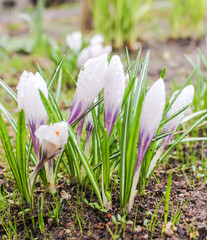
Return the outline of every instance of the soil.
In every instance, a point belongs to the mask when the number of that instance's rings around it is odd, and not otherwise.
[[[153,178],[146,187],[145,196],[141,195],[136,197],[134,206],[131,213],[127,215],[126,221],[133,221],[127,223],[124,228],[121,223],[117,225],[113,223],[112,216],[116,217],[120,214],[119,203],[119,189],[115,183],[112,187],[112,209],[107,212],[101,212],[95,207],[93,208],[87,204],[84,199],[90,202],[97,202],[96,196],[92,195],[89,187],[85,192],[85,196],[78,185],[69,184],[68,180],[63,178],[58,182],[56,197],[63,200],[59,213],[59,225],[52,217],[50,213],[55,205],[54,197],[49,193],[40,188],[39,183],[36,184],[36,189],[34,195],[34,208],[30,211],[25,211],[24,217],[29,236],[33,235],[34,239],[52,239],[56,240],[67,239],[113,239],[110,231],[114,234],[119,232],[117,239],[150,239],[152,235],[154,239],[194,239],[187,226],[186,221],[195,231],[196,239],[202,240],[207,239],[207,186],[203,183],[202,179],[198,180],[190,168],[185,171],[186,176],[183,175],[181,171],[177,170],[178,164],[172,159],[168,166],[169,170],[161,167],[155,173],[157,180]],[[171,169],[173,172],[168,219],[168,224],[173,221],[176,208],[181,212],[186,201],[188,201],[186,206],[183,211],[179,223],[174,225],[173,232],[172,228],[168,231],[163,229],[164,204],[163,200],[156,213],[156,224],[158,223],[153,232],[147,230],[147,226],[149,226],[154,212],[166,190],[168,175]],[[18,239],[30,239],[26,233],[22,217],[19,213],[23,208],[28,210],[29,206],[25,203],[21,208],[18,204],[10,205],[12,214],[11,218],[13,222],[15,216],[17,227]],[[45,232],[41,234],[38,224],[38,219],[40,200],[44,194],[44,204],[43,217]],[[5,183],[3,173],[1,176],[1,188],[8,192],[12,191],[13,185]],[[0,239],[3,239],[5,232],[0,223]],[[189,181],[196,179],[192,185],[187,182],[185,176]],[[5,216],[5,224],[7,220]]]

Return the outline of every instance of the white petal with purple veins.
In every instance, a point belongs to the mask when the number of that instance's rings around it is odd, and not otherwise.
[[[59,154],[59,152],[63,150],[65,144],[66,144],[68,137],[68,123],[66,122],[59,122],[61,123],[56,123],[51,126],[45,125],[40,126],[40,128],[36,130],[35,134],[39,139],[42,146],[42,151],[43,155],[45,152],[45,158],[48,159],[55,156],[55,155]]]
[[[48,92],[47,87],[45,82],[41,76],[38,72],[34,75],[34,74],[30,72],[24,71],[20,78],[17,88],[17,96],[18,106],[19,110],[22,109],[24,110],[26,123],[29,125],[30,130],[33,142],[34,148],[37,157],[38,159],[39,153],[39,142],[37,138],[35,137],[34,133],[37,128],[41,125],[45,123],[47,119],[47,113],[40,97],[39,91],[40,89],[47,98],[48,96]]]
[[[26,122],[29,123],[29,121],[35,121],[36,126],[39,127],[40,122],[45,121],[47,118],[47,113],[41,100],[39,93],[39,89],[41,90],[46,97],[48,97],[48,93],[46,83],[38,72],[34,75],[33,73],[24,71],[20,78],[20,80],[17,87],[17,95],[18,107],[19,109],[23,109],[25,113]]]
[[[170,109],[167,114],[167,118],[171,116],[186,106],[191,104],[193,100],[194,94],[194,87],[193,85],[189,85],[182,90],[180,94],[175,101]],[[169,132],[167,131],[173,131],[177,128],[180,123],[181,120],[184,116],[186,112],[187,114],[188,109],[188,108],[181,113],[165,124],[163,131]],[[164,139],[163,144],[166,144],[171,139],[172,135],[169,135]],[[170,100],[171,103],[178,91],[176,91],[172,96]]]
[[[84,65],[79,74],[77,82],[77,86],[75,95],[73,103],[71,108],[71,112],[68,120],[69,124],[72,124],[78,120],[88,109],[91,105],[95,98],[98,94],[103,88],[105,75],[108,68],[107,54],[104,54],[98,57],[89,59]]]
[[[147,93],[143,102],[142,107],[140,118],[139,138],[138,145],[138,152],[136,164],[134,174],[130,197],[128,208],[129,213],[130,212],[134,201],[134,198],[136,194],[136,189],[139,177],[139,174],[144,156],[147,150],[156,134],[160,124],[165,104],[165,89],[164,82],[162,78],[161,78],[155,82]]]
[[[111,59],[107,73],[105,77],[104,90],[104,113],[105,127],[107,128],[109,136],[111,135],[112,128],[121,109],[122,102],[125,88],[125,79],[123,67],[119,56],[115,55]]]
[[[143,102],[140,119],[140,129],[139,133],[138,152],[138,162],[141,163],[149,145],[150,145],[152,140],[156,134],[157,131],[161,121],[164,108],[165,104],[165,89],[164,82],[162,78],[161,78],[155,82],[147,93]]]

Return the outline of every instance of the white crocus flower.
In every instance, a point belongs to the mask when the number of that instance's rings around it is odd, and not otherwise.
[[[88,59],[96,57],[101,55],[105,53],[108,54],[110,54],[112,50],[112,47],[108,45],[108,46],[103,47],[101,43],[97,44],[90,45],[82,50],[78,56],[77,65],[80,69]]]
[[[194,94],[194,87],[193,85],[189,85],[183,89],[175,101],[170,109],[167,114],[166,119],[178,112],[185,107],[185,106],[191,105],[193,100]],[[180,123],[181,120],[188,111],[190,107],[186,109],[178,115],[165,124],[163,130],[161,131],[165,132],[168,132],[175,131]],[[157,151],[150,164],[150,166],[148,172],[147,177],[149,177],[157,162],[165,148],[165,147],[170,140],[172,138],[173,134],[171,134],[164,138],[164,139],[160,147]],[[178,92],[177,90],[172,96],[170,100],[171,103]]]
[[[140,118],[139,136],[138,145],[138,151],[137,160],[135,168],[133,180],[130,197],[128,209],[130,213],[130,211],[132,207],[136,193],[136,189],[139,177],[140,170],[143,159],[145,154],[157,132],[158,129],[161,121],[164,108],[165,104],[165,89],[164,82],[162,78],[161,78],[155,82],[152,86],[147,93],[143,102],[142,107]]]
[[[166,119],[173,115],[174,114],[179,111],[183,108],[188,105],[191,105],[193,100],[194,94],[194,87],[193,85],[189,85],[183,89],[175,101],[170,109],[167,114]],[[189,108],[187,108],[182,112],[164,125],[163,131],[168,132],[176,130],[176,129],[180,123],[181,120],[187,112]],[[166,145],[170,140],[172,136],[172,134],[164,138],[163,144]],[[172,96],[170,100],[171,103],[178,92],[177,90]]]
[[[51,126],[45,125],[39,126],[41,127],[37,130],[36,130],[35,134],[39,139],[42,146],[42,155],[44,155],[44,158],[48,159],[52,158],[61,152],[64,148],[65,143],[67,142],[68,134],[68,123],[66,122],[59,122],[61,123],[56,123]]]
[[[99,34],[95,34],[90,40],[90,45],[103,44],[104,40],[103,36]]]
[[[71,111],[70,115],[68,119],[69,124],[73,124],[84,114],[85,114],[98,94],[103,88],[104,84],[104,78],[108,67],[107,54],[106,54],[101,55],[101,56],[90,59],[85,63],[78,76],[77,85],[76,91],[72,106],[71,107]]]
[[[121,109],[122,102],[125,88],[125,79],[123,67],[119,56],[115,55],[116,56],[113,56],[110,62],[108,70],[105,77],[104,90],[104,116],[105,126],[108,132],[109,137],[110,137],[113,126],[119,113]]]
[[[80,31],[75,31],[77,32],[74,32],[70,34],[69,33],[66,37],[66,41],[71,50],[76,54],[79,52],[82,47],[82,35]]]
[[[42,102],[40,96],[39,91],[40,89],[47,98],[48,96],[48,92],[47,87],[45,82],[41,76],[37,71],[35,75],[34,74],[30,72],[24,71],[20,78],[17,88],[17,96],[18,106],[19,110],[23,109],[24,110],[26,123],[28,124],[33,142],[34,148],[37,158],[39,157],[39,142],[35,135],[35,130],[39,128],[39,126],[45,123],[47,119],[47,113]]]
[[[45,163],[50,160],[50,165],[52,162],[51,160],[63,150],[68,138],[68,123],[66,122],[60,122],[52,125],[51,126],[45,125],[40,126],[35,132],[35,135],[39,138],[41,146],[42,146],[42,154],[40,162],[38,164],[33,172],[30,177],[30,186],[32,187],[35,178],[37,174]],[[51,171],[47,172],[47,179],[49,180],[53,180],[53,175],[52,166],[48,166]],[[50,181],[48,182],[53,186],[49,186],[50,189],[54,189],[54,182]]]

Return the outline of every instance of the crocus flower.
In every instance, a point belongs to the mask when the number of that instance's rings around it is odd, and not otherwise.
[[[104,79],[106,71],[108,67],[107,54],[106,54],[101,55],[101,56],[90,59],[85,63],[79,74],[77,82],[77,86],[75,95],[71,109],[70,115],[68,119],[69,124],[73,124],[84,114],[85,114],[98,94],[103,88],[104,84]]]
[[[122,101],[124,93],[125,87],[125,79],[123,67],[119,56],[115,55],[116,56],[113,56],[110,62],[108,70],[105,77],[104,90],[104,116],[105,126],[108,132],[109,137],[110,137],[113,126],[119,113],[121,109]]]
[[[161,78],[155,82],[147,93],[143,102],[142,107],[140,118],[139,136],[138,145],[138,152],[136,164],[134,174],[132,186],[131,190],[131,194],[129,204],[129,211],[131,210],[134,200],[134,198],[136,194],[136,189],[138,181],[139,175],[140,170],[143,158],[152,141],[156,134],[160,124],[165,104],[165,89],[164,82],[162,78]]]
[[[24,110],[26,122],[28,124],[33,142],[35,153],[38,159],[39,157],[39,142],[34,133],[39,127],[41,125],[45,123],[47,119],[47,113],[42,102],[39,94],[39,90],[41,90],[46,97],[48,97],[48,92],[47,87],[45,82],[41,76],[38,72],[34,75],[34,74],[30,72],[24,71],[20,78],[20,80],[17,87],[17,94],[18,108]]]
[[[103,44],[104,40],[103,36],[99,34],[95,34],[90,40],[90,45]]]
[[[90,45],[82,50],[79,55],[78,57],[77,64],[77,65],[80,69],[88,59],[99,56],[105,53],[110,54],[112,50],[112,47],[108,45],[108,46],[103,47],[102,44],[92,44],[94,45]]]
[[[78,31],[71,33],[72,34],[66,36],[66,41],[71,50],[76,54],[79,52],[82,46],[82,35],[80,31]]]
[[[194,95],[194,87],[193,85],[189,85],[183,89],[175,101],[170,109],[167,114],[166,119],[178,112],[183,108],[188,105],[192,104],[193,99]],[[160,147],[157,151],[150,164],[150,166],[148,172],[147,177],[149,177],[157,162],[165,148],[165,147],[172,137],[173,134],[170,134],[164,138],[162,143]],[[188,108],[186,109],[178,115],[165,124],[165,125],[162,131],[164,132],[168,132],[175,131],[180,123],[181,120],[188,110]],[[178,91],[176,91],[172,96],[170,100],[171,103]]]
[[[45,163],[46,161],[50,160],[60,153],[63,150],[68,138],[68,123],[66,122],[58,122],[60,123],[56,123],[51,126],[45,125],[40,126],[35,132],[35,134],[38,138],[42,147],[42,154],[40,162],[37,165],[30,177],[30,183],[32,188],[32,186],[35,178],[37,174]],[[50,171],[49,173],[47,171],[47,174],[52,174],[54,173]],[[47,176],[48,179],[51,179],[51,176]],[[50,165],[50,169],[52,169],[51,167]]]
[[[183,89],[175,101],[170,109],[167,114],[166,119],[173,115],[174,114],[179,111],[186,106],[192,104],[193,99],[194,95],[194,87],[193,85],[189,85]],[[181,120],[188,110],[188,108],[182,112],[171,120],[165,124],[163,131],[168,132],[176,130],[176,129],[180,123]],[[172,134],[164,138],[163,143],[163,145],[166,145],[170,140],[172,136]],[[177,90],[172,96],[170,100],[171,103],[177,93],[179,92]]]

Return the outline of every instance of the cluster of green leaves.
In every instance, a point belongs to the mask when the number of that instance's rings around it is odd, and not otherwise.
[[[171,16],[170,17],[171,32],[171,36],[176,37],[186,37],[190,35],[195,35],[195,33],[199,33],[204,15],[205,14],[206,0],[170,0],[172,4]]]
[[[101,33],[107,41],[113,41],[115,47],[120,48],[125,42],[132,47],[137,38],[136,31],[136,27],[138,23],[142,17],[149,9],[151,0],[144,1],[142,0],[104,0],[106,1],[98,0],[92,1],[88,0],[90,6],[93,14],[94,22],[96,31]]]
[[[195,111],[203,110],[207,109],[207,97],[206,99],[207,93],[207,78],[205,73],[204,72],[206,69],[207,71],[207,59],[201,50],[202,49],[198,49],[198,53],[196,62],[195,62],[187,55],[185,55],[185,56],[190,64],[194,67],[198,64],[200,65],[200,66],[196,74],[195,88],[196,94],[195,92],[194,105]],[[207,45],[207,38],[206,40],[206,47]]]

